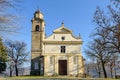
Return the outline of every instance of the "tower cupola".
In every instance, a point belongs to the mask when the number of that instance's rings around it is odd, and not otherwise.
[[[44,18],[44,17],[41,11],[38,9],[39,10],[35,11],[34,15],[34,19],[39,19],[43,20]]]

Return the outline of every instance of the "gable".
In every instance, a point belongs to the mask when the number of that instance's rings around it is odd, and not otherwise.
[[[72,41],[74,43],[76,41],[82,41],[81,38],[73,36],[72,34],[60,34],[56,33],[58,34],[54,33],[53,34],[45,39],[45,41]],[[64,40],[62,40],[62,37],[64,37]]]
[[[53,31],[53,33],[72,33],[72,31],[64,27],[61,27]]]
[[[59,28],[53,31],[53,33],[70,33],[71,35],[72,31],[64,27],[64,23],[61,24],[63,25]]]
[[[79,36],[77,37],[73,36],[72,31],[65,27],[64,28],[64,23],[62,23],[62,26],[54,30],[52,35],[48,37],[47,37],[43,40],[48,41],[64,41],[65,42],[66,41],[74,43],[76,41],[80,42],[79,41],[81,42],[82,41],[80,37]]]

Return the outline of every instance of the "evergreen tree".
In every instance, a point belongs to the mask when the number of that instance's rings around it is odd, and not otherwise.
[[[6,71],[5,70],[7,66],[6,67],[7,57],[7,51],[3,43],[1,37],[0,39],[0,73],[2,73],[2,71]]]

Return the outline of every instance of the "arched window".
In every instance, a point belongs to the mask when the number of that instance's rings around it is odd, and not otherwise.
[[[36,25],[35,30],[35,31],[39,31],[39,25]]]

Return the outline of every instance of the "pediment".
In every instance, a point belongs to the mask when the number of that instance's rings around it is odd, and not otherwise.
[[[61,27],[53,31],[53,33],[72,33],[72,31],[64,27]]]

